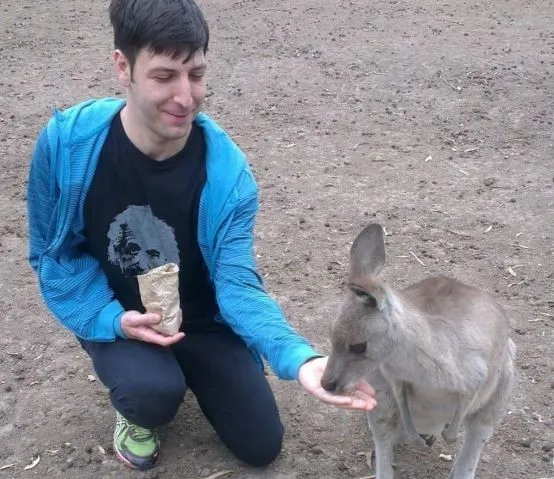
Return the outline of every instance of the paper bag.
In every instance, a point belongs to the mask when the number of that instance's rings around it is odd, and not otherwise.
[[[162,266],[155,268],[144,274],[137,276],[141,298],[143,304],[147,312],[160,314],[162,318],[161,322],[151,327],[161,334],[168,335],[172,335],[178,332],[182,321],[180,309],[179,286],[179,266],[173,263],[169,263]]]

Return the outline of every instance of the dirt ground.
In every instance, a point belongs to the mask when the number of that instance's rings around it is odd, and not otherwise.
[[[328,329],[341,298],[349,246],[360,228],[374,220],[386,227],[389,262],[383,277],[399,288],[433,273],[445,273],[493,292],[509,313],[518,352],[519,383],[510,411],[486,448],[478,470],[478,478],[535,479],[554,477],[553,367],[554,297],[554,170],[553,166],[554,56],[554,2],[513,0],[448,2],[391,0],[343,1],[200,0],[211,28],[208,112],[226,128],[247,153],[261,188],[262,205],[257,228],[257,255],[267,288],[278,298],[291,322],[323,352],[329,352]],[[281,457],[267,470],[256,471],[239,464],[219,442],[189,394],[175,421],[162,430],[163,464],[148,473],[129,472],[114,459],[110,447],[115,417],[106,392],[95,378],[90,362],[73,338],[45,310],[26,259],[25,189],[30,155],[38,132],[53,110],[93,96],[122,95],[111,66],[111,37],[106,11],[108,0],[2,0],[0,6],[0,293],[0,478],[153,478],[164,477],[199,478],[230,469],[229,478],[363,478],[371,474],[362,454],[372,447],[363,413],[346,412],[318,403],[294,383],[271,378],[287,432]],[[439,441],[428,453],[416,455],[408,448],[398,448],[398,478],[445,478],[451,463],[438,456],[457,452]]]

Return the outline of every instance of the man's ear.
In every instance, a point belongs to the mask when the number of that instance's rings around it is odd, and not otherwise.
[[[132,72],[130,63],[126,56],[118,49],[114,51],[113,57],[115,69],[119,79],[124,87],[129,87],[132,81]]]

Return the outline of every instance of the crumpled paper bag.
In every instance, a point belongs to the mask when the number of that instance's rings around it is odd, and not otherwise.
[[[179,268],[177,264],[173,263],[169,263],[155,268],[144,274],[137,276],[142,303],[147,312],[160,314],[162,318],[161,322],[151,327],[161,334],[169,335],[173,335],[179,332],[182,320],[180,308],[179,287]]]

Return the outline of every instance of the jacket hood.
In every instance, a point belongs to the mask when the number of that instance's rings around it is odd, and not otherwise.
[[[103,99],[91,99],[71,107],[63,111],[55,110],[55,119],[57,126],[58,135],[63,144],[67,146],[74,144],[91,137],[106,129],[111,122],[113,118],[125,105],[125,100],[113,98],[107,98]]]

